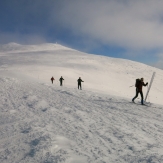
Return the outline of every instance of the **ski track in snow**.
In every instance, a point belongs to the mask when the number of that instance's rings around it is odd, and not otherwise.
[[[0,80],[0,138],[0,162],[3,163],[64,163],[126,163],[163,163],[163,106],[153,104],[148,107],[134,104],[129,101],[131,100],[102,94],[98,94],[94,92],[63,87],[34,82],[24,81],[12,78],[1,77]]]

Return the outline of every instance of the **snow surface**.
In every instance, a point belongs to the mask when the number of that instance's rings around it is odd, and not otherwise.
[[[144,64],[128,60],[111,58],[103,56],[98,56],[84,53],[56,44],[28,45],[22,45],[12,43],[0,46],[0,162],[3,163],[139,163],[163,163],[163,102],[162,98],[163,94],[163,70],[158,69]],[[147,100],[148,107],[140,105],[140,98],[136,100],[137,105],[130,102],[135,93],[135,79],[144,77],[145,82],[149,82],[154,71],[156,75]],[[77,80],[79,76],[85,81],[82,84],[83,90],[77,90]],[[59,79],[61,75],[64,79],[63,87],[59,87]],[[50,79],[54,75],[55,81],[52,86]],[[143,90],[145,95],[148,87],[144,87]]]

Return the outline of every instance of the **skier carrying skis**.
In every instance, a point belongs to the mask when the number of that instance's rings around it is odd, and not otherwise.
[[[59,80],[60,82],[60,86],[62,86],[62,81],[64,80],[62,76],[61,77]]]
[[[83,81],[82,80],[80,76],[78,80],[77,79],[78,85],[78,90],[80,86],[80,89],[82,89],[81,84],[81,82],[85,82]]]
[[[51,77],[52,85],[54,80],[55,80],[53,76],[52,75],[52,79]]]
[[[143,86],[147,86],[148,85],[148,81],[145,85],[144,83],[144,79],[142,77],[141,79],[137,79],[136,82],[135,86],[136,88],[136,94],[134,98],[132,99],[133,103],[134,101],[138,96],[139,92],[141,96],[141,104],[144,105],[143,100],[144,100],[142,88]]]

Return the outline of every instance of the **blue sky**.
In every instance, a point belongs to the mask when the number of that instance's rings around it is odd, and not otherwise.
[[[163,69],[163,1],[161,0],[105,0],[37,0],[0,0],[0,44],[5,44],[10,42],[14,42],[22,44],[36,44],[48,42],[51,43],[57,43],[85,52],[113,57],[129,59],[158,67]]]

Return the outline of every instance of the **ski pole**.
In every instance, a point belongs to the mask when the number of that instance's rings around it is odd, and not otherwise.
[[[153,81],[155,76],[156,72],[153,72],[152,78],[151,79],[150,84],[147,91],[146,95],[145,100],[146,101],[148,95]]]
[[[134,85],[130,86],[128,87],[133,87]]]
[[[145,99],[147,100],[148,98],[149,103],[150,101],[149,94],[147,98]],[[147,84],[147,89],[148,91],[149,87]]]

